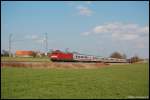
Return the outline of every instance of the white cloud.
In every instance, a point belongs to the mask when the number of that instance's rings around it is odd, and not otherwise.
[[[112,38],[124,40],[129,40],[136,39],[143,35],[143,36],[145,35],[146,37],[149,33],[149,26],[141,27],[137,24],[125,24],[116,22],[114,23],[109,23],[102,25],[97,26],[92,29],[91,31],[85,33],[81,33],[84,34],[88,35],[93,34],[102,34],[100,35],[105,34],[109,34],[113,37]]]
[[[92,11],[92,10],[87,7],[82,6],[78,6],[77,8],[79,12],[80,15],[89,16],[91,16],[93,12]]]

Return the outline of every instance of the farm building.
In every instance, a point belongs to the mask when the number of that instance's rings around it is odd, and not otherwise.
[[[21,57],[33,57],[34,53],[33,51],[21,50],[17,50],[15,54],[16,56]]]

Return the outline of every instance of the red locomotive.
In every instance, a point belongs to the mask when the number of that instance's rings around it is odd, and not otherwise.
[[[52,54],[48,56],[50,57],[52,61],[73,61],[73,54],[71,53],[65,53],[58,50],[54,51],[51,53]]]

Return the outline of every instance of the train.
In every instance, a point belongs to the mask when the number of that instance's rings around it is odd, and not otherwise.
[[[109,58],[99,57],[91,55],[88,55],[77,53],[63,52],[59,50],[55,50],[57,51],[53,51],[49,56],[49,59],[50,57],[51,61],[64,62],[97,62],[112,63],[127,63],[128,62],[127,59],[123,59],[113,58]]]

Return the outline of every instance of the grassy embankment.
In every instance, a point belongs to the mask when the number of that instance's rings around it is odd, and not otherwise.
[[[36,58],[32,57],[1,57],[1,61],[38,61],[49,62],[51,60],[47,57],[34,57]]]
[[[149,68],[148,64],[133,64],[129,65],[113,65],[110,67],[105,67],[97,69],[43,69],[21,68],[17,68],[7,67],[1,68],[1,99],[8,98],[57,98],[55,99],[62,98],[101,98],[99,99],[106,98],[117,98],[142,97],[146,98],[145,97],[149,96]]]

